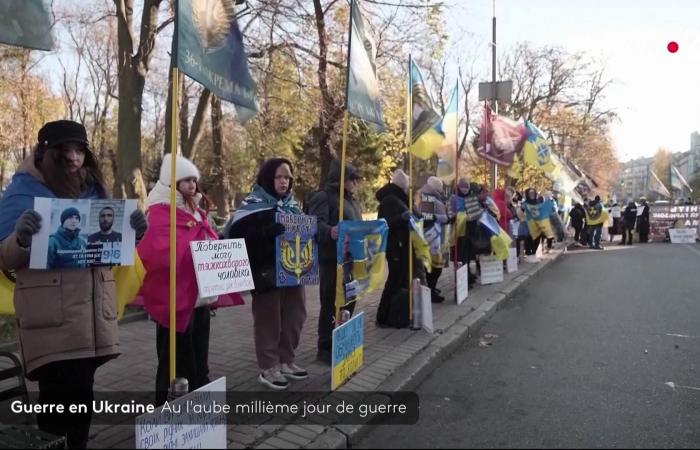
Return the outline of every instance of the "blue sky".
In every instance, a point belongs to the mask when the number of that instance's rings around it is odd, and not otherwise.
[[[691,132],[700,129],[700,0],[588,0],[496,0],[497,40],[500,52],[519,41],[529,41],[538,46],[557,45],[572,51],[583,51],[605,62],[609,77],[615,80],[615,85],[609,88],[606,103],[620,115],[620,120],[612,127],[612,136],[620,160],[652,155],[660,145],[675,152],[688,150]],[[484,61],[484,67],[490,69],[490,52],[492,0],[456,0],[451,8],[454,13],[448,14],[448,26],[453,29],[460,28],[469,32],[469,39],[459,32],[453,34],[454,38],[475,40]],[[668,52],[666,46],[672,40],[678,42],[680,49],[675,55]]]

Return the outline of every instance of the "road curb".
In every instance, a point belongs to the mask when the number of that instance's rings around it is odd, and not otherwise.
[[[473,311],[460,318],[403,365],[396,370],[383,382],[378,386],[377,391],[413,391],[436,369],[457,350],[472,337],[477,335],[479,331],[505,302],[510,300],[538,274],[565,253],[560,250],[554,250],[551,258],[542,261],[514,279],[496,293],[491,295],[477,308]],[[350,448],[357,442],[363,438],[372,430],[372,426],[364,425],[329,426],[325,431],[304,448],[321,448],[326,445],[330,448]],[[324,436],[330,430],[335,430],[342,438],[334,433]],[[332,437],[333,441],[328,440]]]

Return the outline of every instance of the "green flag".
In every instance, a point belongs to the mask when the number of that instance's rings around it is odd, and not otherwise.
[[[0,43],[29,48],[48,51],[52,50],[53,42],[51,35],[51,20],[42,0],[0,0]]]

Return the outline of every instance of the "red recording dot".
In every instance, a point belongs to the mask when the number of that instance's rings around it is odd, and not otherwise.
[[[679,44],[674,41],[672,41],[668,43],[667,48],[670,53],[676,53],[679,49]]]

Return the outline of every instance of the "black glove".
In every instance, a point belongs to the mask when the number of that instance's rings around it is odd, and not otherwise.
[[[40,214],[33,210],[26,210],[19,217],[15,225],[15,231],[18,243],[25,248],[30,246],[32,237],[34,234],[38,233],[41,228],[41,224],[42,218]]]
[[[267,226],[266,226],[264,230],[264,234],[269,238],[275,238],[280,235],[285,233],[286,229],[284,225],[279,223],[273,223]]]
[[[136,209],[131,213],[130,218],[130,225],[135,231],[135,235],[137,241],[141,239],[145,233],[148,227],[148,223],[145,215],[140,209]]]
[[[401,214],[401,218],[402,220],[407,222],[410,220],[411,216],[411,212],[407,210],[402,213]]]

